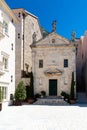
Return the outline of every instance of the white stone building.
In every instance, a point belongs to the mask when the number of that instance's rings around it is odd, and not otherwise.
[[[10,100],[10,95],[13,94],[14,94],[15,88],[15,28],[14,23],[17,23],[18,21],[16,17],[15,16],[12,11],[5,2],[4,0],[0,0],[0,86],[3,91],[3,96],[4,100],[3,101],[8,103]]]
[[[38,18],[34,15],[21,8],[17,9],[14,9],[13,11],[18,19],[19,19],[20,22],[17,24],[16,25],[16,70],[15,72],[16,76],[15,74],[16,80],[16,87],[17,85],[20,81],[21,80],[23,80],[26,86],[29,85],[29,72],[31,72],[32,66],[32,58],[30,45],[31,45],[33,41],[32,40],[32,36],[34,33],[34,31],[37,36],[37,40],[36,38],[37,41],[42,38],[42,36],[38,20]]]
[[[34,82],[34,94],[40,93],[41,91],[45,91],[47,96],[61,96],[61,92],[64,91],[70,94],[71,82],[72,76],[72,72],[74,72],[74,80],[76,83],[76,71],[75,52],[76,52],[74,44],[70,41],[54,32],[51,33],[46,36],[46,37],[35,43],[31,45],[32,51],[33,62],[33,66]]]

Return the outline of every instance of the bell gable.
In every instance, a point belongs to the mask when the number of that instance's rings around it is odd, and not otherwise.
[[[70,43],[71,42],[67,39],[54,32],[53,32],[49,34],[44,38],[38,41],[34,44],[34,46],[49,46],[56,45],[54,46],[59,45],[69,45]],[[31,45],[33,46],[33,44]]]

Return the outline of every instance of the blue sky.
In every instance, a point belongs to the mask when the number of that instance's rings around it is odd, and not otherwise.
[[[9,8],[24,8],[28,11],[32,13],[38,17],[39,19],[40,25],[44,27],[44,28],[50,32],[51,32],[52,28],[52,22],[53,20],[57,20],[57,33],[69,39],[71,38],[71,34],[72,30],[75,30],[76,34],[77,39],[78,38],[82,35],[84,35],[85,30],[87,30],[87,0],[6,0],[7,4],[11,7]]]

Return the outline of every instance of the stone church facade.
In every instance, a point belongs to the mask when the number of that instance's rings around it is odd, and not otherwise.
[[[70,93],[71,83],[72,76],[72,72],[74,72],[74,80],[76,83],[76,64],[75,59],[76,61],[75,52],[75,48],[74,44],[70,41],[54,32],[53,32],[49,34],[44,38],[35,43],[33,43],[31,47],[32,49],[32,68],[34,76],[34,94],[40,93],[41,91],[45,91],[47,96],[61,96],[61,92],[64,91],[68,93]]]

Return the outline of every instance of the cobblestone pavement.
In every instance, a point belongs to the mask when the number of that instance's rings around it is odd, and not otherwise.
[[[14,106],[11,106],[6,108],[0,112],[0,130],[87,130],[87,105],[81,104],[82,105],[68,106],[55,106],[33,105]]]

